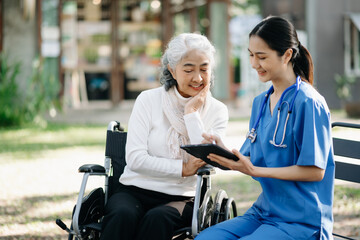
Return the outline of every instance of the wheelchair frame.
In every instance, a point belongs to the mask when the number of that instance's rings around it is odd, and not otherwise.
[[[60,219],[56,219],[56,223],[59,227],[68,232],[68,239],[99,239],[101,232],[101,223],[103,215],[103,209],[111,195],[114,187],[112,182],[114,179],[118,182],[117,175],[121,176],[125,163],[125,156],[126,134],[118,121],[112,121],[108,124],[107,133],[104,166],[93,164],[88,164],[82,165],[79,169],[79,173],[84,173],[79,192],[76,204],[74,207],[71,225],[69,229]],[[190,239],[195,237],[202,230],[210,226],[237,216],[237,211],[235,202],[233,198],[229,198],[224,190],[218,190],[214,200],[212,196],[210,175],[215,174],[214,167],[205,166],[197,171],[197,182],[192,221],[191,226],[176,230],[174,234],[173,240]],[[105,176],[105,192],[100,187],[91,191],[87,196],[84,196],[88,177],[93,175]],[[115,174],[112,154],[114,147],[116,152],[121,154],[120,161],[124,162],[120,173]],[[114,133],[123,133],[120,148],[115,144],[110,142]],[[82,206],[86,206],[88,209]]]
[[[338,179],[360,184],[360,141],[356,141],[343,138],[337,138],[333,137],[333,144],[335,160],[335,178]],[[356,124],[341,122],[332,122],[332,128],[337,127],[357,129],[360,129],[360,124]],[[356,239],[345,236],[339,234],[333,233],[334,239],[337,240],[345,239],[352,240]],[[340,161],[339,157],[343,157],[350,158],[357,161],[357,163],[352,163],[348,162]]]

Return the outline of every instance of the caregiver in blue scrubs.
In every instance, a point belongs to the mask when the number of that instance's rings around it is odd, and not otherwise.
[[[293,25],[285,19],[278,17],[268,17],[258,24],[249,35],[249,51],[251,66],[257,71],[260,81],[273,83],[270,89],[256,97],[253,102],[249,133],[246,140],[240,150],[231,150],[240,159],[236,162],[213,154],[208,155],[211,160],[229,168],[251,176],[261,184],[262,192],[249,210],[243,215],[221,223],[207,229],[200,233],[195,240],[250,239],[265,240],[322,239],[332,239],[333,215],[332,211],[334,180],[334,163],[331,133],[330,112],[325,100],[312,85],[313,81],[313,63],[309,52],[299,41]],[[203,134],[207,142],[215,140],[218,145],[225,147],[221,139],[215,135]]]

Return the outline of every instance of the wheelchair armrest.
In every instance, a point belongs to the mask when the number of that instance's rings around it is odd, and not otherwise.
[[[214,167],[210,165],[206,165],[206,166],[199,168],[197,172],[197,175],[201,176],[206,175],[211,175],[216,173],[215,170],[215,168]]]
[[[104,173],[105,175],[105,168],[103,166],[96,164],[84,164],[86,165],[82,165],[78,170],[79,172],[84,173]]]

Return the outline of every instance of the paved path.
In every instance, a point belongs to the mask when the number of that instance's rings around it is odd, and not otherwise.
[[[84,124],[88,123],[99,124],[103,124],[107,125],[108,122],[112,120],[117,120],[122,123],[127,124],[129,118],[134,104],[135,100],[123,100],[118,106],[114,107],[112,105],[109,101],[90,101],[88,105],[84,105],[76,109],[72,108],[68,108],[63,110],[62,112],[58,112],[55,117],[51,117],[48,115],[45,117],[50,121],[54,122],[69,123],[80,123]],[[236,122],[239,120],[247,120],[250,116],[250,106],[246,106],[249,104],[242,104],[238,101],[228,101],[226,104],[229,110],[229,116],[231,120]],[[338,111],[332,111],[332,121],[346,121],[351,122],[360,123],[360,119],[349,119],[345,116],[344,112]]]
[[[69,108],[57,113],[55,117],[46,116],[47,119],[54,122],[71,123],[84,123],[107,124],[109,121],[114,120],[120,121],[122,123],[127,124],[129,118],[135,101],[133,100],[123,100],[118,106],[114,107],[112,105],[109,101],[92,101],[88,104],[76,109]],[[236,106],[236,102],[231,102],[226,104],[229,110],[229,115],[231,119],[243,119],[249,118],[250,114],[250,107],[242,107]]]

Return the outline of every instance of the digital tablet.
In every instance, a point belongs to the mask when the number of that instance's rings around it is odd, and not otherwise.
[[[215,144],[196,144],[192,145],[187,145],[179,146],[183,149],[188,153],[196,157],[201,159],[207,163],[214,166],[224,170],[229,170],[228,168],[221,165],[208,159],[207,156],[211,153],[236,161],[238,161],[238,157],[234,154],[223,148]]]

